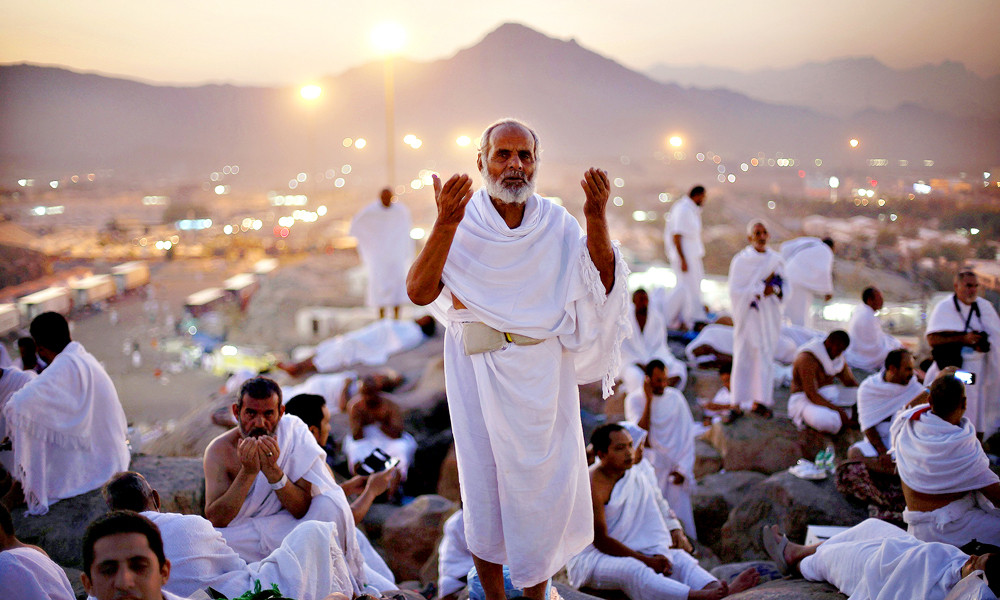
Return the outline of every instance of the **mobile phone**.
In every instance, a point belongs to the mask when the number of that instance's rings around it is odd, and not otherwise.
[[[391,457],[380,448],[375,448],[357,467],[357,473],[364,475],[370,475],[385,470],[393,460],[398,460]]]
[[[955,378],[961,381],[966,385],[971,385],[975,384],[975,373],[959,370],[954,373]]]

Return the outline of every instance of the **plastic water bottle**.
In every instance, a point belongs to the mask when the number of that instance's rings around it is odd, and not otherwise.
[[[833,471],[835,468],[835,450],[832,445],[828,445],[825,451],[825,458],[824,467],[829,471]]]

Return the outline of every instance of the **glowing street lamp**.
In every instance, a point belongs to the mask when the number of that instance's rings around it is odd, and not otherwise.
[[[859,145],[859,140],[855,138],[852,138],[849,142],[850,147],[853,148],[857,148]]]
[[[318,85],[310,84],[303,86],[300,90],[300,94],[303,99],[309,101],[317,100],[322,95],[322,88]]]
[[[393,62],[394,55],[402,48],[406,40],[406,31],[397,23],[388,22],[377,25],[372,31],[371,38],[373,46],[384,55],[384,79],[386,134],[386,167],[387,184],[392,188],[395,184],[395,152],[394,113],[394,85]]]
[[[460,135],[456,140],[456,144],[460,147],[468,147],[471,143],[471,138],[466,135]]]
[[[669,142],[670,146],[676,148],[680,148],[683,144],[683,139],[679,136],[676,135],[669,138]]]

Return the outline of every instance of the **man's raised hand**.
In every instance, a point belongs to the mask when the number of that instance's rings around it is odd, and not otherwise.
[[[277,465],[277,461],[279,456],[279,448],[276,439],[270,436],[265,435],[257,438],[258,453],[261,470],[269,480],[274,479],[280,479],[278,473],[281,471]]]
[[[610,182],[606,171],[595,168],[591,168],[584,173],[584,177],[581,181],[581,186],[585,193],[584,214],[587,219],[595,218],[603,219],[605,215],[606,206],[610,193]]]
[[[244,438],[239,441],[237,448],[237,453],[242,469],[251,474],[255,474],[260,471],[259,449],[256,438]]]
[[[447,225],[458,225],[464,216],[465,209],[473,194],[471,178],[465,174],[460,175],[456,174],[443,184],[436,174],[432,176],[435,197],[438,213],[438,222]]]

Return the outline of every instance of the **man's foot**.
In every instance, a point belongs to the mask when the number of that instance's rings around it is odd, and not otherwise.
[[[763,417],[761,418],[769,419],[773,417],[773,411],[768,407],[762,404],[755,403],[753,407],[751,412],[756,415]]]
[[[760,583],[760,578],[758,572],[753,568],[748,568],[739,574],[728,586],[728,594],[736,594],[756,586]]]

